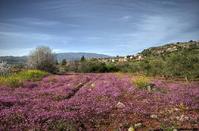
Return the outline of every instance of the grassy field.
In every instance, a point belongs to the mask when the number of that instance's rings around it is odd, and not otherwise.
[[[41,78],[42,78],[48,74],[48,73],[43,71],[37,70],[25,70],[20,72],[12,74],[11,74],[4,76],[0,76],[0,84],[3,85],[11,87],[18,87],[23,85],[23,82],[28,81],[34,81],[41,80]]]
[[[20,78],[24,83],[22,87],[14,88],[8,86],[0,85],[0,130],[73,130],[132,130],[150,130],[160,129],[169,130],[181,128],[185,128],[189,129],[198,128],[199,110],[199,100],[198,96],[199,92],[199,82],[192,82],[170,81],[148,78],[144,76],[134,76],[125,74],[105,73],[87,73],[58,75],[49,75],[41,79],[46,73],[35,71],[26,71],[26,73],[22,72],[14,76],[21,76]],[[42,79],[39,81],[26,81],[29,80],[35,80]],[[37,75],[32,75],[36,72]]]

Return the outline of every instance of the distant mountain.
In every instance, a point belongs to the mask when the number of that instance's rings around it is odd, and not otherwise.
[[[66,59],[68,61],[80,60],[83,55],[86,58],[106,58],[111,56],[101,54],[91,53],[85,53],[79,52],[81,53],[56,53],[55,55],[58,61],[63,61],[61,60]],[[0,62],[3,61],[8,63],[9,64],[24,64],[27,60],[27,56],[21,56],[23,57],[15,56],[0,56]]]
[[[138,56],[142,56],[143,58],[154,57],[152,56],[158,57],[169,56],[167,55],[179,53],[186,54],[198,54],[199,50],[199,41],[192,41],[192,40],[188,42],[182,42],[172,43],[161,46],[148,48],[149,49],[145,49],[141,52],[136,55],[138,58]],[[110,56],[102,54],[90,53],[77,52],[77,53],[70,52],[68,53],[56,53],[55,55],[56,57],[59,62],[65,59],[68,61],[80,60],[82,56],[83,56],[88,59],[91,58],[113,58]],[[26,62],[27,58],[27,56],[20,57],[14,56],[0,56],[0,63],[1,61],[5,61],[9,64],[23,64]],[[135,59],[137,58],[135,57],[134,57]]]
[[[22,57],[18,56],[0,56],[0,62],[2,62],[3,61],[8,63],[9,64],[22,64],[26,63],[27,57],[28,56],[20,56]]]
[[[61,60],[66,59],[68,61],[80,60],[83,55],[84,57],[89,59],[90,58],[106,58],[110,57],[110,56],[102,54],[90,53],[86,53],[80,52],[78,53],[58,53],[57,52],[56,57],[58,61],[63,61]]]

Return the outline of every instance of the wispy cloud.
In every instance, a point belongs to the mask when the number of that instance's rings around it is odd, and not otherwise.
[[[57,49],[57,44],[59,41],[59,47],[63,46],[68,44],[73,38],[72,38],[68,36],[59,36],[48,34],[38,33],[20,32],[2,32],[1,30],[0,35],[0,43],[3,43],[1,44],[0,45],[0,49],[9,50],[11,50],[13,48],[35,48],[37,46],[41,45],[45,45],[49,46],[53,48],[56,47]],[[16,45],[16,41],[21,42],[17,44]]]
[[[20,40],[20,38],[24,38],[39,39],[48,40],[52,38],[52,36],[48,34],[37,33],[33,33],[19,32],[0,32],[0,36],[1,35],[8,37],[12,37],[10,38],[15,37],[17,38],[17,36]]]
[[[17,56],[24,56],[28,54],[29,54],[30,51],[34,49],[32,48],[22,48],[24,49],[20,48],[14,48],[10,49],[5,49],[7,50],[3,49],[0,49],[0,56],[5,56],[3,55],[10,56],[16,56],[17,53]]]
[[[13,1],[0,1],[0,46],[1,52],[8,53],[6,50],[12,51],[12,47],[17,50],[20,49],[34,48],[38,45],[47,45],[59,52],[64,51],[80,51],[104,53],[114,55],[134,53],[148,47],[164,43],[175,41],[182,41],[199,39],[199,26],[198,21],[199,7],[198,9],[199,1],[197,0],[163,0],[144,0],[140,1],[136,0],[85,0],[86,1],[78,0],[61,0],[57,1],[51,0],[34,1],[20,0],[22,2],[13,4]]]
[[[118,20],[126,21],[130,20],[132,17],[128,15],[124,16],[123,16]]]
[[[61,22],[57,21],[48,20],[35,18],[30,18],[26,17],[28,18],[20,18],[10,19],[11,22],[19,22],[25,24],[34,25],[47,26],[51,26],[61,24]]]

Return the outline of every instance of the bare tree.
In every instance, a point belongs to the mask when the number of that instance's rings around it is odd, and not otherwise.
[[[32,68],[43,70],[54,73],[56,68],[55,67],[55,62],[56,60],[54,54],[53,54],[51,49],[49,47],[43,46],[39,46],[41,47],[38,47],[30,53],[29,57],[28,58],[28,65],[31,69]]]

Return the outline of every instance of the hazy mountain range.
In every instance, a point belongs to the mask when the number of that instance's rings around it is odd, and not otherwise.
[[[191,41],[187,42],[180,42],[167,44],[160,46],[148,48],[143,50],[142,52],[138,53],[139,54],[146,57],[155,56],[165,56],[170,54],[173,53],[183,52],[184,54],[191,53],[198,53],[199,45],[199,41]],[[65,59],[68,61],[80,60],[83,55],[86,58],[110,58],[113,56],[110,56],[102,54],[90,53],[79,52],[77,53],[70,52],[66,53],[56,53],[55,55],[57,59],[59,62]],[[1,61],[5,61],[9,64],[22,64],[26,62],[27,58],[27,56],[21,56],[23,57],[15,56],[0,56],[0,63]]]
[[[90,53],[77,52],[79,53],[68,52],[70,53],[56,53],[55,55],[57,59],[59,62],[63,60],[64,59],[66,59],[68,61],[80,60],[83,55],[86,58],[105,58],[110,57],[110,56],[102,54]],[[0,62],[3,61],[7,62],[9,64],[22,64],[26,62],[27,58],[27,56],[20,56],[22,57],[18,56],[0,56]]]
[[[64,59],[66,59],[68,61],[80,60],[83,55],[85,58],[106,58],[110,57],[110,56],[102,54],[90,53],[82,53],[84,52],[74,53],[71,52],[67,53],[57,53],[56,56],[57,60],[60,61]]]

